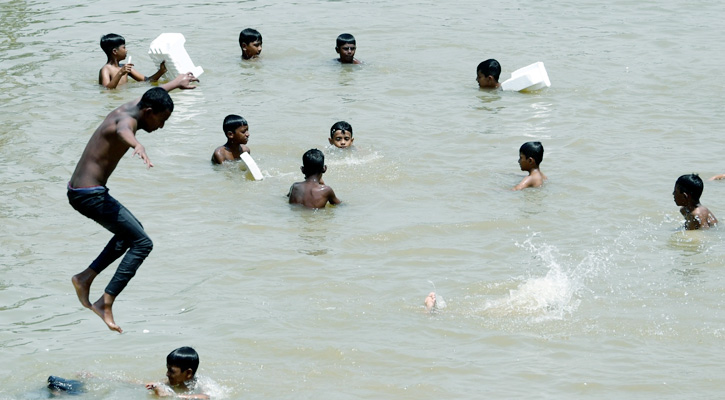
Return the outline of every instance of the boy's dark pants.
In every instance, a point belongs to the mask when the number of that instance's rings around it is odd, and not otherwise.
[[[95,221],[115,234],[100,254],[89,266],[94,272],[99,273],[121,256],[126,253],[110,282],[106,287],[105,292],[115,297],[123,290],[153,247],[152,241],[145,232],[140,222],[122,205],[108,194],[108,188],[99,186],[92,188],[68,189],[68,199],[72,207],[85,216]]]

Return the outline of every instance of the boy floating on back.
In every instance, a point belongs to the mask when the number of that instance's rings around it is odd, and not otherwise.
[[[242,58],[245,60],[253,59],[254,58],[258,58],[262,51],[262,38],[261,34],[257,30],[250,28],[246,28],[240,32],[239,39],[239,44],[242,51]]]
[[[703,191],[704,184],[701,178],[697,174],[681,175],[677,180],[674,189],[673,194],[676,205],[680,206],[680,212],[685,218],[685,222],[684,226],[686,230],[706,229],[713,226],[718,222],[715,216],[704,206],[700,204],[700,197]]]
[[[223,124],[223,129],[227,138],[227,143],[217,148],[214,152],[211,159],[212,163],[217,164],[221,164],[226,161],[241,160],[241,154],[245,152],[249,153],[250,149],[246,145],[250,136],[249,131],[249,127],[247,121],[241,116],[232,114],[225,117]]]
[[[341,200],[337,198],[332,188],[324,184],[322,180],[322,175],[326,172],[327,168],[324,164],[324,155],[319,149],[310,149],[303,156],[303,165],[300,169],[305,176],[305,181],[293,183],[288,193],[289,204],[300,204],[308,208],[324,208],[328,202],[333,205],[341,204]]]
[[[157,72],[148,78],[133,68],[133,64],[127,63],[122,66],[118,63],[126,58],[127,52],[125,44],[125,40],[122,36],[112,33],[103,36],[99,44],[107,56],[107,62],[99,72],[99,83],[110,90],[120,85],[126,84],[129,75],[137,81],[157,81],[167,70],[164,62],[162,62]]]
[[[501,71],[501,65],[494,59],[489,59],[480,63],[477,67],[477,75],[476,80],[478,83],[480,88],[487,89],[495,89],[500,88],[499,79]]]
[[[339,55],[337,61],[343,64],[361,64],[361,61],[354,58],[356,50],[356,41],[353,35],[347,33],[343,33],[337,37],[335,50]]]
[[[350,148],[354,141],[352,128],[350,124],[344,121],[338,121],[332,126],[330,130],[330,134],[329,143],[334,146],[338,148]]]
[[[543,145],[537,141],[535,142],[525,142],[520,148],[519,164],[522,171],[526,171],[530,174],[527,177],[523,178],[521,182],[515,186],[512,190],[519,190],[530,187],[540,187],[547,178],[540,170],[539,166],[543,159],[544,150]]]
[[[150,132],[162,128],[173,111],[173,101],[167,92],[176,88],[193,89],[190,83],[198,80],[190,73],[180,75],[172,81],[161,86],[150,89],[140,98],[127,103],[113,110],[104,120],[90,138],[67,185],[67,195],[71,206],[83,215],[97,222],[114,234],[99,256],[83,271],[73,276],[72,281],[81,304],[95,312],[111,329],[121,333],[122,329],[114,321],[112,306],[116,298],[128,283],[154,246],[140,222],[119,202],[110,195],[106,184],[117,165],[130,147],[134,149],[132,156],[138,155],[148,168],[153,166],[142,145],[136,138],[137,128]],[[89,300],[90,287],[96,276],[122,255],[124,257],[101,297],[92,305]]]

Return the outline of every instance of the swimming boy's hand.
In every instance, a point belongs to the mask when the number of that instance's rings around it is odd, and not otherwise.
[[[121,67],[120,71],[121,75],[126,75],[131,73],[133,69],[133,65],[135,64],[128,64],[128,63]]]
[[[144,146],[139,143],[138,143],[134,149],[134,151],[131,157],[135,157],[138,153],[139,156],[144,162],[147,166],[147,168],[150,168],[154,166],[151,162],[147,155],[146,155]]]
[[[185,74],[180,74],[172,81],[160,86],[168,92],[169,92],[177,88],[184,89],[194,89],[197,87],[191,85],[191,82],[199,82],[198,78],[194,77],[193,73],[189,72]]]
[[[175,393],[172,389],[165,385],[157,383],[148,383],[145,386],[147,390],[152,390],[157,396],[162,397],[172,396],[176,394]]]

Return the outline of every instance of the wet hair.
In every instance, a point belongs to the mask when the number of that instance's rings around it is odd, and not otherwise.
[[[102,36],[100,40],[100,45],[103,50],[110,59],[112,51],[120,46],[125,45],[125,39],[121,36],[117,34],[111,33]]]
[[[480,63],[477,67],[477,73],[480,72],[484,76],[493,76],[497,83],[499,81],[499,77],[501,72],[501,67],[498,61],[494,59],[489,59]]]
[[[157,113],[165,111],[173,112],[174,104],[171,98],[166,90],[160,87],[155,87],[145,92],[141,99],[137,105],[140,109],[150,107],[154,113]]]
[[[239,44],[241,48],[243,43],[247,44],[252,43],[256,41],[262,41],[262,35],[257,30],[250,28],[246,28],[240,32],[239,37]]]
[[[345,45],[346,44],[357,44],[353,35],[348,33],[343,33],[338,36],[336,40],[336,47],[340,47]]]
[[[324,169],[324,154],[320,150],[316,149],[311,149],[304,153],[302,158],[305,176],[306,177],[317,174],[322,173]]]
[[[232,114],[225,117],[223,124],[223,129],[225,134],[227,132],[234,131],[241,126],[248,126],[247,121],[241,116]]]
[[[345,121],[338,121],[331,127],[330,132],[330,138],[334,138],[334,132],[338,130],[345,131],[349,131],[352,138],[353,132],[352,126],[347,122]]]
[[[681,192],[687,194],[691,197],[693,201],[698,202],[703,191],[704,185],[702,180],[699,175],[694,173],[692,174],[683,175],[678,178],[676,182],[676,186],[679,187]]]
[[[199,363],[199,357],[197,352],[193,348],[184,346],[176,349],[167,355],[166,363],[168,365],[177,367],[184,371],[191,369],[193,374],[196,373]]]
[[[544,151],[543,144],[542,146],[541,142],[536,141],[534,142],[527,142],[523,144],[520,148],[519,152],[527,158],[532,157],[537,165],[541,163],[543,159]]]

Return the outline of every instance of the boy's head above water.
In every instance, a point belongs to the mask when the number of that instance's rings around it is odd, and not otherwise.
[[[262,51],[262,36],[257,30],[250,28],[246,28],[240,32],[239,39],[239,44],[242,51],[242,55],[243,59],[250,59],[259,57]]]
[[[225,117],[223,124],[223,129],[228,141],[239,144],[247,144],[249,136],[249,129],[247,121],[242,116],[232,114]]]
[[[704,183],[698,174],[687,174],[679,177],[676,182],[673,194],[675,202],[678,206],[698,205],[704,188]]]
[[[526,142],[520,147],[519,154],[520,152],[519,163],[522,171],[530,171],[539,168],[539,164],[543,161],[544,149],[541,142],[536,141],[534,142]]]
[[[169,381],[169,386],[175,386],[184,385],[184,383],[195,378],[195,374],[199,364],[199,357],[196,351],[190,347],[181,347],[172,351],[167,357],[167,371],[166,375]]]
[[[484,88],[491,89],[500,87],[499,80],[501,69],[500,63],[494,59],[489,59],[480,63],[477,67],[477,75],[476,80],[478,83],[480,88]]]
[[[122,36],[112,33],[101,36],[100,45],[107,56],[109,60],[115,59],[118,60],[122,60],[126,58],[127,51],[125,47],[125,40]]]
[[[324,154],[320,150],[316,149],[311,149],[304,153],[303,158],[302,156],[303,165],[301,169],[306,178],[315,175],[319,174],[323,174],[326,170],[324,163]]]
[[[336,40],[336,45],[335,49],[339,56],[339,62],[349,64],[357,62],[354,57],[356,50],[356,41],[353,35],[348,33],[343,33],[338,36]]]
[[[331,127],[330,134],[329,143],[333,145],[338,148],[348,148],[352,146],[354,140],[353,135],[353,130],[350,124],[345,121],[338,121]]]

